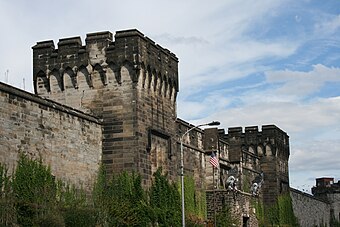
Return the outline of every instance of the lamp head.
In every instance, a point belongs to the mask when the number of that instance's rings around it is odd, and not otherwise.
[[[213,121],[207,124],[209,126],[215,126],[220,125],[220,122],[218,121]]]

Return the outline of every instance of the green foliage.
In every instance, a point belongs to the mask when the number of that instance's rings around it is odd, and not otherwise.
[[[175,183],[170,183],[166,175],[163,175],[160,168],[154,175],[154,180],[149,192],[144,191],[141,185],[141,177],[135,173],[129,174],[124,172],[108,179],[103,168],[99,170],[97,181],[94,186],[92,196],[90,196],[82,189],[55,179],[51,173],[50,168],[43,165],[41,160],[33,160],[22,154],[12,177],[8,176],[6,167],[0,164],[0,226],[46,226],[50,227],[81,226],[181,226],[181,201],[178,189]],[[186,220],[188,226],[202,226],[206,215],[205,200],[205,193],[195,190],[195,183],[193,178],[186,178],[185,182],[187,215]]]
[[[88,227],[95,226],[97,221],[96,218],[96,210],[90,207],[72,207],[74,208],[69,207],[64,210],[63,214],[65,226],[70,227],[79,227],[77,226]]]
[[[51,173],[50,169],[42,164],[41,160],[37,161],[31,160],[27,156],[21,155],[18,162],[16,170],[14,174],[13,183],[13,190],[16,200],[17,220],[20,225],[25,226],[31,226],[35,225],[38,220],[49,212],[53,206],[54,209],[55,205],[56,185],[53,177]]]
[[[59,180],[57,184],[57,198],[59,210],[61,212],[64,224],[70,227],[75,226],[82,226],[86,227],[95,226],[97,218],[96,214],[96,210],[90,205],[88,199],[84,190],[77,188],[73,185],[67,184]],[[54,217],[57,222],[59,220],[55,217]]]
[[[238,226],[239,224],[237,219],[236,218],[232,216],[232,212],[230,207],[228,206],[224,206],[221,211],[217,213],[216,218],[216,226],[223,227]]]
[[[245,192],[250,193],[250,189],[251,187],[250,182],[249,178],[250,180],[249,173],[247,172],[245,172],[243,176],[242,185],[242,190]]]
[[[8,171],[6,167],[7,166],[5,166],[0,163],[0,197],[2,198],[5,194],[4,192],[8,185],[9,179],[7,171],[8,173]]]
[[[259,227],[264,227],[265,225],[265,213],[263,203],[254,199],[252,202],[252,205],[255,209],[255,214],[258,221],[258,223]]]
[[[0,226],[9,226],[13,225],[16,221],[15,209],[14,204],[14,197],[12,191],[12,183],[10,178],[8,175],[8,168],[0,163]]]
[[[184,180],[185,192],[185,204],[186,222],[189,223],[195,223],[193,224],[204,223],[206,216],[206,199],[205,192],[196,190],[195,181],[193,177],[191,176],[185,176]]]
[[[57,197],[56,197],[58,201],[59,207],[67,208],[71,208],[71,209],[75,208],[79,208],[86,207],[88,202],[87,199],[86,194],[84,190],[80,188],[77,188],[73,185],[67,184],[63,182],[60,180],[58,180],[57,185]]]
[[[15,226],[18,224],[21,226],[47,226],[51,227],[56,226],[60,227],[67,226],[95,226],[93,219],[95,212],[88,212],[89,208],[87,204],[84,191],[65,184],[60,181],[56,183],[49,167],[44,166],[41,160],[33,160],[22,154],[17,163],[17,167],[12,178],[7,176],[7,172],[4,167],[0,164],[0,187],[1,191],[0,202],[0,226]]]
[[[293,209],[291,198],[289,194],[285,194],[278,197],[278,208],[279,218],[279,222],[281,225],[294,226],[298,226],[298,222],[297,219],[294,214]]]
[[[340,222],[336,220],[334,216],[332,216],[330,222],[330,226],[333,227],[340,227]]]
[[[146,225],[147,220],[144,213],[145,212],[146,202],[144,192],[141,185],[141,176],[134,174],[129,175],[126,171],[121,174],[113,177],[111,181],[108,185],[109,201],[111,202],[108,206],[111,217],[111,222],[116,226],[129,226]]]
[[[95,207],[97,208],[97,215],[98,221],[100,225],[105,226],[109,219],[109,212],[106,206],[107,202],[108,204],[110,202],[107,200],[109,197],[109,193],[107,189],[108,188],[107,183],[107,178],[106,173],[103,166],[101,165],[97,176],[97,180],[94,186],[93,191],[93,196],[92,194],[94,206]]]
[[[166,176],[162,174],[162,170],[158,169],[154,175],[154,181],[151,187],[150,192],[150,204],[152,211],[151,221],[159,226],[181,226],[181,210],[180,195],[175,184],[171,184],[168,180]]]
[[[141,176],[134,174],[128,174],[126,171],[118,175],[114,175],[110,180],[106,180],[106,175],[104,169],[100,168],[96,184],[93,191],[94,204],[97,209],[97,213],[99,224],[103,225],[118,226],[146,226],[150,221],[147,215],[149,208],[146,201],[145,193],[141,185]]]
[[[278,198],[277,203],[272,206],[268,207],[262,206],[264,205],[260,202],[254,202],[253,205],[256,211],[256,216],[259,222],[259,226],[262,227],[269,226],[267,225],[274,226],[299,227],[298,221],[294,214],[292,204],[291,198],[289,194],[283,194],[285,195],[280,195]]]
[[[40,218],[37,222],[37,226],[42,227],[63,227],[65,226],[64,219],[62,215],[57,213],[48,213],[48,214]]]
[[[267,215],[266,214],[266,219],[265,223],[267,223],[271,225],[272,226],[278,226],[280,223],[279,214],[278,205],[276,204],[270,207],[266,208],[265,207],[265,211]]]

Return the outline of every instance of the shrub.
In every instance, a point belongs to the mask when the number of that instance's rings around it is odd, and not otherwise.
[[[130,174],[124,172],[118,175],[114,175],[110,180],[106,180],[106,174],[102,167],[98,176],[93,195],[95,207],[99,209],[97,211],[98,221],[102,224],[108,224],[112,226],[147,226],[150,221],[148,214],[149,208],[146,201],[146,195],[141,185],[141,180],[140,176],[134,173]]]
[[[180,195],[175,184],[172,184],[168,181],[167,176],[162,174],[162,169],[158,169],[154,175],[154,180],[150,190],[150,205],[153,210],[153,216],[151,217],[154,224],[161,226],[181,226],[181,210]]]
[[[15,203],[12,191],[12,184],[11,179],[8,174],[8,170],[6,166],[0,163],[0,226],[13,226],[16,221],[15,207],[14,206]]]
[[[21,155],[18,162],[17,167],[14,174],[13,183],[13,190],[16,202],[17,218],[19,224],[23,226],[33,226],[39,218],[45,215],[47,211],[55,210],[55,205],[56,185],[53,177],[49,168],[43,165],[41,160],[36,161],[31,159],[24,155]]]

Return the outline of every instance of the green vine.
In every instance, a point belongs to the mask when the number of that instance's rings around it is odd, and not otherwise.
[[[290,195],[288,194],[283,194],[285,195],[280,195],[278,198],[278,203],[279,219],[279,223],[293,226],[298,226],[298,222],[293,211],[292,201]]]
[[[242,190],[245,192],[250,193],[250,182],[248,174],[249,175],[249,174],[250,173],[246,174],[243,175],[242,186]]]
[[[181,210],[180,195],[175,184],[171,184],[168,180],[167,175],[162,175],[162,169],[160,168],[155,172],[154,177],[154,181],[150,190],[150,205],[153,213],[152,222],[157,226],[181,226]]]
[[[14,174],[12,185],[13,185],[13,192],[16,199],[17,221],[22,226],[33,226],[43,217],[53,210],[55,206],[56,186],[50,168],[43,165],[41,160],[34,161],[30,159],[25,155],[21,155],[18,162],[16,170]]]
[[[221,211],[217,213],[216,220],[216,226],[222,227],[239,226],[239,222],[237,218],[236,218],[231,214],[233,213],[231,208],[228,206],[224,206]]]
[[[252,200],[252,205],[255,209],[255,214],[258,221],[258,223],[259,227],[264,227],[265,225],[265,215],[264,206],[262,202],[255,199]]]
[[[8,174],[8,170],[6,166],[0,163],[0,225],[7,226],[12,226],[14,222],[15,224],[16,218],[16,213],[14,204],[14,197],[12,191],[12,183],[10,178]]]
[[[197,224],[203,223],[206,218],[206,196],[204,191],[202,190],[196,190],[195,179],[191,176],[185,176],[184,180],[185,192],[185,204],[186,218],[188,223],[192,223]]]
[[[280,226],[295,227],[299,226],[297,219],[294,214],[292,204],[291,198],[289,194],[283,194],[278,197],[277,202],[277,203],[271,206],[264,206],[262,202],[257,201],[253,200],[253,206],[255,209],[255,213],[258,220],[259,224],[260,227],[271,226]]]
[[[6,167],[0,164],[0,226],[101,226],[181,226],[181,200],[178,185],[169,181],[167,175],[162,173],[161,169],[156,171],[151,188],[147,191],[142,188],[140,175],[133,173],[124,172],[108,178],[103,168],[101,167],[91,195],[81,188],[73,186],[55,178],[48,166],[44,166],[41,159],[34,160],[22,154],[19,159],[13,177],[8,175]],[[195,190],[195,180],[191,177],[185,177],[186,220],[187,226],[202,226],[206,218],[206,209],[205,192]]]

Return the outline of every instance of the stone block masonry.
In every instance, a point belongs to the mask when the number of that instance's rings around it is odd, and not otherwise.
[[[245,127],[245,131],[240,127],[228,128],[228,135],[221,131],[220,136],[224,138],[229,144],[229,159],[231,163],[238,164],[240,169],[242,169],[242,174],[240,174],[240,188],[245,191],[249,190],[250,187],[257,176],[262,172],[264,177],[264,182],[262,189],[266,193],[263,193],[263,200],[266,205],[271,205],[275,203],[279,195],[289,192],[288,160],[290,155],[289,144],[289,137],[286,132],[283,131],[275,125],[263,125],[261,131],[255,126]]]
[[[320,226],[328,226],[330,222],[331,215],[331,208],[330,204],[314,197],[313,196],[295,189],[291,188],[290,190],[290,194],[292,201],[293,209],[294,213],[298,219],[298,221],[301,227]]]
[[[45,164],[50,166],[54,176],[65,181],[79,186],[81,185],[88,190],[92,189],[93,184],[101,161],[102,129],[101,122],[96,118],[88,115],[76,110],[26,92],[2,83],[0,83],[0,162],[7,165],[11,172],[14,168],[20,152],[27,154],[34,158],[41,158]]]
[[[50,165],[54,175],[69,182],[91,189],[101,162],[106,168],[108,175],[126,171],[139,173],[146,188],[151,185],[153,173],[161,167],[171,180],[177,181],[179,177],[180,142],[182,135],[195,126],[177,118],[176,101],[179,90],[178,73],[178,59],[175,54],[155,43],[136,29],[112,32],[107,31],[87,34],[84,46],[80,37],[60,38],[56,48],[52,40],[38,42],[33,47],[33,73],[34,95],[4,84],[0,82],[0,162],[7,164],[12,171],[21,151],[37,158],[41,157],[46,164]],[[258,200],[269,206],[275,204],[279,195],[289,192],[288,160],[290,155],[289,136],[275,125],[263,125],[261,132],[257,126],[229,128],[227,132],[217,128],[192,130],[183,138],[184,164],[185,176],[194,177],[196,189],[207,190],[207,206],[209,220],[212,216],[211,189],[216,189],[216,205],[219,210],[227,203],[233,208],[233,212],[244,226],[258,226],[251,203],[254,198],[249,196],[250,188],[254,182],[263,182]],[[314,204],[329,211],[334,217],[340,216],[340,206],[333,202],[330,208],[326,204],[291,191],[294,209],[298,216],[305,217],[305,211],[315,213],[319,211],[300,206],[302,204]],[[237,178],[236,185],[240,191],[236,199],[227,191],[229,176]],[[306,219],[305,226],[309,226],[315,223],[328,223],[327,213],[321,211],[314,222]],[[211,152],[216,152],[219,162],[219,169],[215,172],[209,162]],[[333,193],[328,199],[337,202],[340,196]]]
[[[137,30],[117,31],[114,38],[111,32],[102,32],[87,34],[84,47],[79,37],[60,39],[58,43],[58,50],[54,46],[53,41],[38,42],[33,48],[33,76],[35,93],[42,96],[83,111],[103,120],[103,144],[102,148],[103,162],[108,173],[111,174],[125,170],[139,172],[142,176],[144,185],[150,185],[153,172],[160,166],[172,176],[177,175],[176,155],[173,151],[176,146],[176,100],[178,89],[178,58],[168,50],[156,44]]]
[[[258,221],[256,217],[256,211],[252,203],[257,201],[257,198],[252,197],[250,194],[243,192],[238,192],[236,196],[232,192],[225,190],[206,190],[207,211],[208,209],[207,216],[208,220],[214,220],[214,215],[220,213],[222,209],[227,207],[230,211],[233,219],[238,221],[232,226],[249,226],[254,227],[258,226]]]

